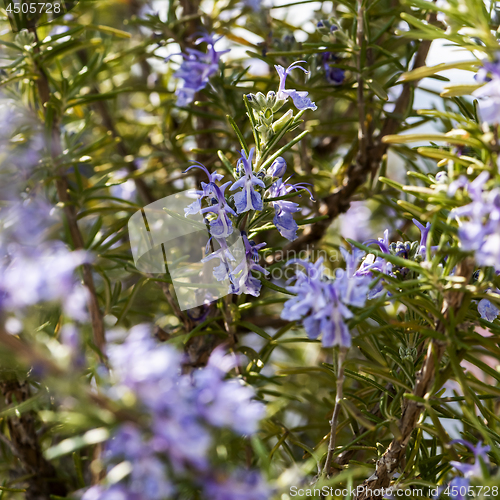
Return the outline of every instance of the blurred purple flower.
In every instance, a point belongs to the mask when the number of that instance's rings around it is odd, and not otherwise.
[[[265,183],[254,174],[252,164],[252,159],[254,151],[252,147],[247,158],[244,150],[241,151],[241,157],[238,161],[238,165],[243,165],[242,177],[231,186],[230,191],[240,188],[243,190],[234,195],[234,200],[238,214],[251,210],[261,211],[263,208],[263,204],[261,194],[255,190],[255,185],[265,189]]]
[[[309,72],[304,68],[298,65],[300,63],[306,61],[298,61],[285,68],[279,65],[275,65],[275,69],[277,70],[280,80],[279,88],[277,94],[277,99],[286,100],[291,97],[295,106],[299,110],[303,110],[310,109],[314,111],[318,107],[309,99],[307,91],[299,91],[292,89],[285,89],[286,78],[293,69],[301,69],[304,73],[309,74]]]
[[[450,464],[464,476],[457,476],[452,479],[448,486],[450,494],[450,498],[454,500],[466,500],[468,488],[470,484],[470,480],[474,478],[482,478],[481,460],[487,467],[490,463],[487,452],[491,450],[489,446],[482,446],[482,442],[478,442],[476,446],[465,440],[459,439],[451,441],[451,443],[459,443],[468,448],[474,455],[475,460],[474,464],[470,464],[454,461],[450,461]],[[465,490],[466,495],[462,495]]]
[[[209,452],[214,443],[211,431],[217,427],[229,429],[238,435],[255,434],[260,419],[264,416],[264,406],[254,399],[254,390],[237,379],[226,379],[228,372],[237,365],[237,358],[233,355],[226,355],[220,347],[214,351],[206,367],[189,374],[182,374],[183,356],[168,345],[156,343],[148,326],[140,325],[131,329],[128,336],[122,344],[108,344],[108,352],[112,373],[116,383],[107,390],[112,398],[120,398],[128,391],[132,392],[137,402],[137,410],[148,416],[139,423],[121,423],[107,443],[103,459],[110,469],[115,465],[127,460],[130,464],[130,473],[116,484],[110,487],[98,486],[86,491],[83,500],[99,500],[117,498],[144,500],[160,500],[174,495],[176,491],[176,478],[191,475],[192,484],[201,489],[213,489],[215,484],[213,480],[219,473],[210,463]],[[253,485],[265,488],[260,475],[256,483],[249,482],[247,488]]]
[[[500,120],[500,65],[497,58],[494,62],[485,61],[475,77],[477,81],[481,83],[486,82],[483,86],[473,92],[472,95],[478,98],[479,112],[482,120],[490,124],[498,124]]]
[[[254,393],[252,388],[242,384],[236,379],[224,380],[227,370],[232,368],[236,363],[234,356],[227,355],[219,348],[213,352],[206,368],[195,372],[193,376],[196,389],[196,400],[199,412],[210,424],[219,427],[231,428],[239,434],[244,435],[254,434],[257,430],[257,424],[264,416],[264,408],[261,403],[253,399]]]
[[[471,443],[462,439],[452,440],[451,443],[457,443],[461,444],[467,448],[473,453],[475,460],[474,464],[470,464],[454,461],[450,461],[450,464],[456,469],[463,474],[465,478],[480,477],[482,476],[481,465],[481,459],[488,466],[490,462],[487,454],[490,450],[490,445],[483,446],[481,440],[475,446]]]
[[[256,12],[260,11],[262,7],[261,2],[262,4],[262,0],[243,0],[243,3],[247,6],[251,8],[252,8],[253,11]]]
[[[258,471],[238,470],[224,481],[219,481],[214,478],[209,480],[205,489],[207,496],[210,500],[268,500],[272,493],[271,488],[267,485]]]
[[[492,266],[496,269],[500,269],[500,189],[496,188],[489,190],[484,190],[484,186],[489,178],[489,173],[484,170],[474,181],[469,182],[464,178],[460,178],[451,184],[448,194],[454,195],[457,189],[465,188],[473,202],[452,210],[459,221],[458,237],[462,248],[466,251],[474,251],[477,263],[482,266]],[[465,217],[465,222],[461,219]]]
[[[500,312],[500,310],[487,299],[484,298],[479,301],[478,306],[478,311],[481,318],[489,322],[493,322],[497,317]]]
[[[14,244],[9,245],[9,256],[4,262],[0,263],[0,308],[11,310],[18,310],[42,302],[58,302],[62,304],[65,312],[74,319],[81,321],[87,320],[86,305],[86,290],[81,287],[75,275],[75,269],[90,259],[84,251],[70,251],[61,243],[42,243],[36,248],[29,248]]]
[[[336,86],[340,85],[344,82],[345,76],[345,71],[335,66],[338,61],[338,57],[334,54],[330,52],[324,52],[322,58],[322,64],[326,79],[329,83]]]
[[[178,106],[186,106],[193,101],[196,93],[206,87],[210,77],[217,73],[220,56],[229,50],[217,52],[213,46],[223,37],[215,38],[213,34],[205,34],[196,40],[196,44],[207,43],[207,53],[191,48],[186,49],[187,54],[182,54],[184,60],[178,70],[174,73],[174,77],[184,80],[181,88],[176,91]]]

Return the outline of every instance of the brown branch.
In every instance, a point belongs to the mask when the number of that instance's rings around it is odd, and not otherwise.
[[[56,183],[58,197],[63,206],[63,210],[65,214],[73,243],[73,247],[77,250],[84,249],[84,244],[83,237],[78,225],[76,209],[69,195],[69,188],[67,179],[63,172],[59,169],[60,158],[63,153],[58,120],[54,117],[52,121],[52,126],[48,139],[50,143],[50,153],[58,172]],[[89,292],[89,300],[88,304],[92,325],[94,341],[98,349],[103,353],[105,344],[105,333],[103,320],[99,305],[92,272],[92,266],[87,263],[82,265],[83,277],[83,281]],[[37,36],[36,27],[29,30],[34,34],[35,40],[36,67],[39,74],[37,81],[38,90],[46,115],[48,112],[48,106],[51,95],[48,77],[43,67],[40,59],[41,55],[39,47],[39,41]]]
[[[24,470],[29,475],[26,480],[28,487],[25,493],[26,500],[50,500],[52,494],[62,497],[66,496],[67,492],[66,486],[57,476],[56,470],[53,465],[44,458],[36,430],[36,415],[32,410],[21,413],[17,412],[7,417],[6,421],[10,439],[5,438],[10,444],[10,448]],[[0,389],[7,405],[18,405],[26,401],[31,397],[29,384],[25,382],[19,382],[14,376],[0,382]]]
[[[364,482],[354,500],[380,500],[383,496],[371,494],[377,489],[380,493],[382,488],[386,489],[390,484],[392,476],[404,457],[405,452],[413,431],[416,427],[419,418],[422,412],[422,405],[414,400],[410,400],[405,403],[399,425],[399,435],[394,437],[388,448],[381,458],[377,461],[375,473]],[[432,389],[437,371],[448,343],[434,339],[429,342],[426,356],[423,365],[416,376],[416,381],[413,391],[413,395],[420,399],[424,398]],[[454,317],[462,305],[465,293],[461,290],[453,290],[445,294],[441,311],[444,321],[438,320],[436,324],[436,331],[441,334],[445,334],[450,317]],[[456,276],[464,277],[465,284],[469,282],[474,268],[472,259],[467,259],[458,264]]]

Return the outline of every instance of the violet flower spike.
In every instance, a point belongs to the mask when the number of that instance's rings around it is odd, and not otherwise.
[[[261,194],[255,190],[254,186],[258,186],[264,189],[266,184],[253,173],[252,160],[254,152],[254,148],[252,148],[247,158],[244,150],[241,150],[241,157],[238,163],[243,163],[243,176],[231,186],[230,191],[240,188],[243,190],[234,195],[236,209],[239,214],[252,210],[262,211],[263,207],[263,203]]]
[[[304,73],[309,74],[307,70],[298,64],[306,61],[297,61],[289,66],[287,69],[279,65],[275,65],[275,69],[277,70],[280,80],[279,88],[277,94],[277,98],[281,100],[286,100],[290,96],[295,106],[298,110],[303,110],[310,109],[314,111],[318,107],[309,99],[307,91],[298,91],[294,89],[285,89],[285,84],[287,76],[292,70],[297,68],[302,70]]]
[[[239,294],[246,293],[258,297],[262,286],[260,280],[251,275],[252,271],[256,271],[268,276],[270,272],[259,265],[259,256],[258,251],[266,246],[266,243],[255,244],[253,241],[249,241],[245,231],[241,231],[241,234],[245,249],[245,257],[235,268],[231,273],[231,278],[236,290],[234,293]]]
[[[369,276],[355,276],[354,271],[360,256],[359,252],[355,251],[351,254],[344,252],[347,263],[347,271],[333,281],[325,276],[321,258],[315,264],[299,259],[292,259],[288,264],[297,263],[304,267],[305,272],[298,270],[296,274],[294,286],[287,286],[287,290],[297,295],[286,301],[281,315],[283,319],[301,321],[309,337],[316,340],[322,334],[322,346],[327,347],[338,345],[347,347],[351,346],[351,336],[346,321],[354,316],[347,306],[364,307],[371,280]]]

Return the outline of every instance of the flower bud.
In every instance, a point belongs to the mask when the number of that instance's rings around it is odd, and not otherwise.
[[[280,119],[273,123],[272,128],[275,133],[279,133],[288,122],[293,118],[293,114],[292,110],[288,110]]]
[[[257,101],[256,96],[255,94],[248,94],[247,93],[246,98],[250,106],[257,111],[261,108],[260,107]]]
[[[254,96],[260,110],[265,110],[267,107],[267,102],[266,98],[263,93],[259,92]]]
[[[268,108],[273,108],[276,102],[276,92],[272,91],[269,91],[267,94],[266,98],[267,100],[267,104]]]
[[[268,169],[267,173],[272,177],[283,177],[286,171],[287,167],[286,161],[282,157],[278,157],[272,164]]]
[[[330,24],[329,22],[324,20],[319,20],[321,21],[318,21],[316,26],[318,31],[322,34],[329,34]]]

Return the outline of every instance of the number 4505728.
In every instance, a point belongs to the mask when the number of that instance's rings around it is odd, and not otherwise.
[[[9,3],[6,8],[7,13],[12,13],[19,14],[21,13],[26,14],[30,13],[34,14],[36,13],[41,14],[46,13],[50,14],[53,13],[57,14],[61,13],[61,4],[57,3],[27,3]]]

